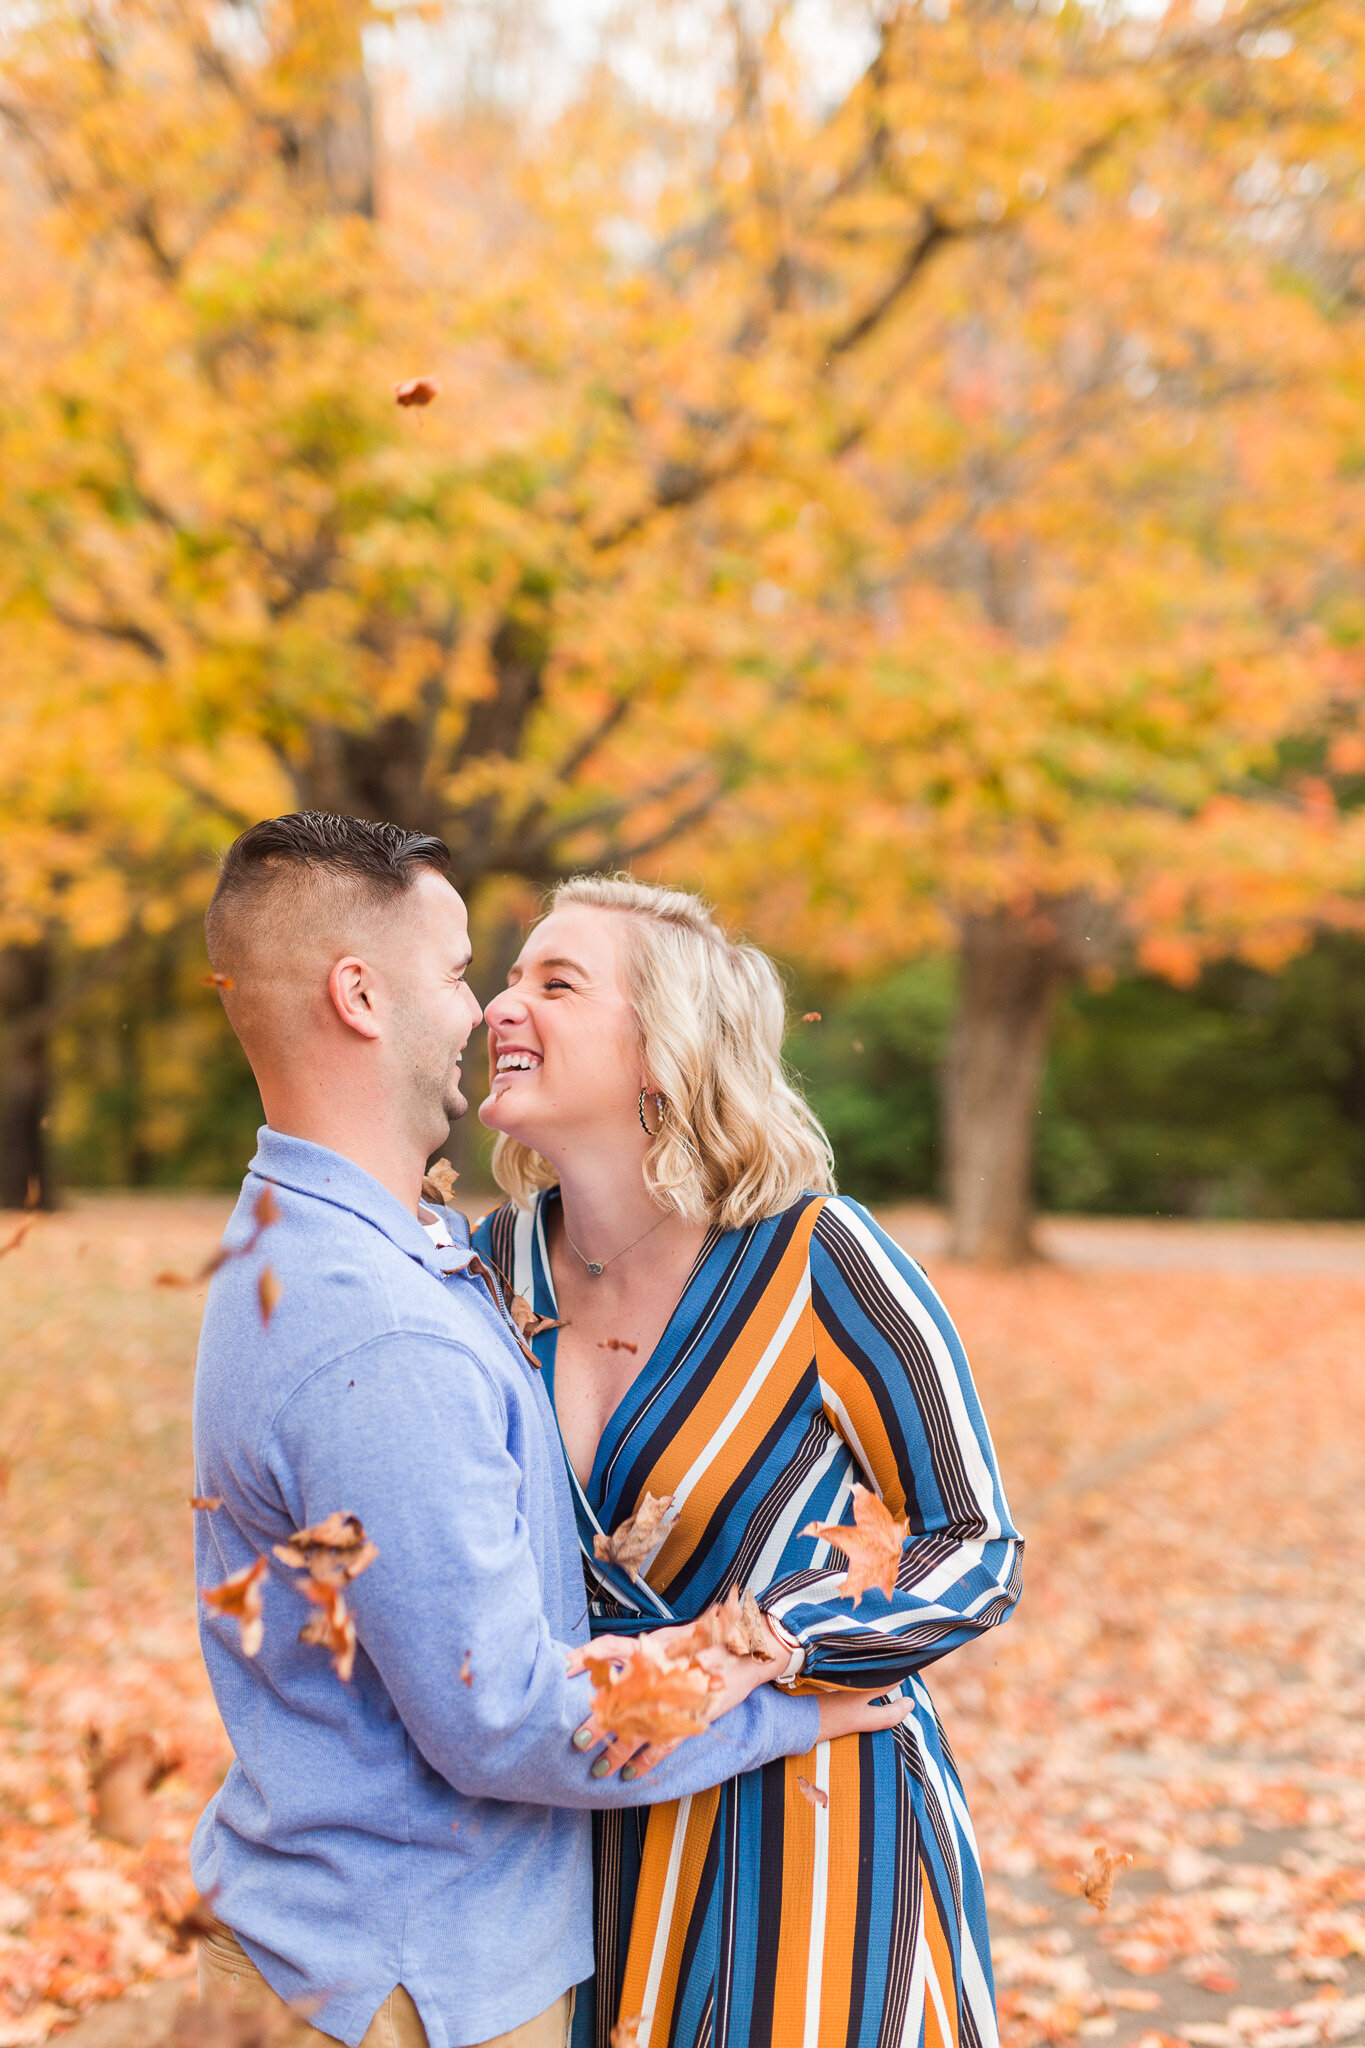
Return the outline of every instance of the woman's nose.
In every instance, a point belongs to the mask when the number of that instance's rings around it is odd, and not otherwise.
[[[519,1001],[512,989],[505,989],[486,1005],[484,1011],[485,1022],[493,1030],[502,1030],[525,1020],[526,1012],[524,1003]]]

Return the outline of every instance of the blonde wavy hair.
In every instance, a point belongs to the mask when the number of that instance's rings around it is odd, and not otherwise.
[[[786,1008],[778,973],[764,952],[726,938],[707,904],[683,891],[640,884],[626,876],[589,875],[572,878],[555,889],[544,915],[574,905],[610,911],[623,918],[622,977],[634,1014],[644,1068],[665,1103],[660,1128],[647,1149],[645,1183],[655,1199],[690,1222],[708,1221],[729,1230],[778,1213],[805,1191],[835,1192],[832,1151],[821,1125],[787,1076],[781,1057]],[[497,1183],[520,1206],[529,1208],[538,1192],[558,1184],[558,1172],[541,1154],[501,1133],[492,1154]]]

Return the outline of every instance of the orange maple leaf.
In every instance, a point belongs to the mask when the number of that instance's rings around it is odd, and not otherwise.
[[[594,1715],[600,1728],[610,1729],[618,1739],[640,1743],[674,1742],[701,1731],[710,1720],[710,1696],[722,1683],[694,1658],[676,1660],[646,1636],[622,1659],[585,1653],[584,1664],[594,1686]]]
[[[259,1651],[263,1638],[263,1601],[261,1583],[269,1569],[265,1556],[258,1556],[252,1564],[243,1568],[216,1587],[203,1590],[202,1597],[207,1605],[223,1615],[235,1617],[239,1622],[242,1653],[253,1658]]]
[[[281,1297],[283,1289],[269,1264],[263,1266],[258,1281],[257,1293],[262,1325],[268,1325]]]
[[[600,1560],[621,1566],[634,1583],[639,1577],[639,1568],[658,1542],[673,1506],[673,1496],[656,1497],[646,1491],[634,1515],[629,1516],[611,1535],[599,1532],[594,1537],[594,1556]]]
[[[856,1606],[869,1588],[877,1587],[889,1600],[894,1594],[904,1543],[909,1534],[909,1519],[895,1519],[878,1496],[855,1482],[852,1488],[855,1526],[810,1524],[800,1533],[830,1542],[848,1558],[848,1568],[840,1590]]]

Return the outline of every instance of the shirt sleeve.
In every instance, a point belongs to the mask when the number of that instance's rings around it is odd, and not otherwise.
[[[471,1351],[433,1338],[385,1335],[318,1372],[293,1396],[274,1426],[276,1477],[304,1527],[340,1508],[357,1515],[378,1547],[378,1560],[346,1589],[360,1648],[352,1681],[371,1716],[398,1715],[425,1762],[464,1795],[583,1808],[641,1805],[685,1796],[788,1754],[804,1754],[818,1739],[815,1701],[787,1699],[766,1686],[639,1780],[591,1779],[591,1755],[574,1750],[570,1738],[592,1709],[590,1682],[566,1676],[567,1645],[552,1638],[543,1608],[540,1573],[520,1499],[523,1476],[508,1435],[512,1425],[502,1392]]]
[[[846,1562],[826,1541],[811,1538],[811,1566],[772,1585],[760,1602],[803,1646],[802,1678],[861,1689],[893,1685],[1005,1619],[1019,1596],[1021,1543],[1010,1517],[988,1429],[960,1340],[930,1281],[860,1205],[843,1198],[826,1204],[812,1237],[810,1265],[815,1358],[824,1413],[851,1450],[865,1481],[909,1528],[893,1595],[867,1590],[857,1605],[839,1593]],[[852,1493],[847,1493],[830,1520],[853,1524]]]

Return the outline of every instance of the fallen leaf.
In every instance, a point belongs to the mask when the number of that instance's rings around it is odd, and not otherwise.
[[[423,1179],[421,1193],[424,1200],[444,1206],[448,1205],[459,1177],[457,1170],[446,1159],[440,1158],[430,1167]]]
[[[802,1021],[806,1023],[818,1023],[822,1021],[822,1014],[816,1010],[803,1014]]]
[[[1105,1996],[1109,2004],[1117,2009],[1143,2012],[1157,2010],[1164,2003],[1161,1994],[1149,1989],[1134,1988],[1128,1989],[1106,1990]]]
[[[594,1556],[599,1560],[618,1565],[626,1571],[633,1583],[638,1579],[640,1566],[659,1542],[673,1504],[673,1495],[657,1498],[646,1492],[637,1510],[610,1535],[600,1532],[594,1535]]]
[[[1101,1845],[1096,1847],[1090,1871],[1078,1873],[1081,1895],[1100,1912],[1106,1911],[1110,1903],[1116,1876],[1122,1867],[1133,1864],[1133,1857],[1127,1851],[1111,1854]]]
[[[213,1512],[222,1506],[222,1497],[216,1496],[191,1496],[188,1504],[197,1511]]]
[[[420,406],[424,407],[432,403],[439,394],[441,387],[438,380],[429,376],[419,376],[396,383],[394,389],[395,401],[402,407]]]
[[[263,1266],[258,1281],[258,1299],[262,1324],[268,1325],[284,1290],[268,1264]]]
[[[604,1348],[614,1352],[619,1351],[633,1355],[637,1353],[639,1347],[636,1343],[614,1338],[599,1340],[597,1348]]]
[[[218,1923],[214,1908],[216,1888],[203,1896],[192,1890],[187,1900],[177,1901],[163,1889],[158,1896],[155,1912],[156,1919],[168,1932],[173,1952],[184,1953],[192,1942],[211,1932]]]
[[[93,1825],[96,1833],[135,1849],[143,1846],[155,1831],[161,1817],[150,1795],[183,1761],[179,1755],[163,1753],[157,1741],[146,1733],[135,1734],[116,1749],[107,1753],[100,1732],[92,1728],[87,1734],[88,1781],[93,1799]]]
[[[225,974],[211,972],[201,977],[200,982],[201,986],[217,988],[221,990],[231,990],[236,986],[233,978]]]
[[[824,1540],[840,1550],[848,1558],[848,1568],[840,1591],[857,1606],[866,1590],[875,1587],[890,1599],[894,1594],[905,1541],[909,1533],[909,1519],[895,1519],[878,1496],[855,1482],[852,1488],[855,1526],[810,1524],[800,1533]]]
[[[461,1665],[458,1675],[462,1683],[468,1688],[473,1688],[473,1677],[470,1652],[466,1652]]]
[[[360,1519],[348,1511],[336,1510],[319,1523],[295,1532],[286,1543],[273,1545],[273,1553],[278,1560],[293,1569],[305,1571],[319,1583],[339,1586],[360,1576],[379,1556],[378,1548],[368,1536]]]
[[[253,1658],[259,1651],[263,1637],[263,1603],[261,1583],[268,1569],[266,1557],[258,1556],[252,1564],[243,1568],[216,1587],[202,1590],[202,1599],[216,1612],[236,1618],[239,1622],[242,1653]]]
[[[822,1788],[814,1784],[803,1776],[798,1775],[796,1781],[797,1789],[812,1805],[827,1810],[829,1803],[828,1793]]]
[[[0,1258],[19,1249],[34,1228],[34,1220],[30,1218],[21,1223],[13,1234],[0,1247]]]
[[[344,1682],[349,1682],[352,1676],[356,1649],[356,1634],[354,1621],[347,1607],[340,1585],[330,1580],[324,1581],[310,1576],[303,1581],[301,1589],[307,1599],[323,1610],[310,1619],[299,1632],[298,1640],[305,1644],[323,1647],[331,1654],[336,1675]]]
[[[695,1659],[677,1660],[652,1638],[644,1637],[622,1659],[585,1653],[584,1666],[594,1686],[593,1712],[599,1726],[611,1730],[618,1739],[639,1743],[672,1742],[697,1733],[709,1723],[711,1696],[722,1682]]]

